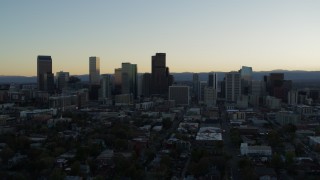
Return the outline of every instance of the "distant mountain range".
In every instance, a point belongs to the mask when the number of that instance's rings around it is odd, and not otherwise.
[[[284,77],[286,80],[301,81],[314,81],[319,80],[320,82],[320,71],[304,71],[296,70],[298,71],[278,70],[274,70],[272,71],[261,71],[253,72],[253,79],[256,80],[262,80],[264,75],[268,75],[271,73],[284,73]],[[181,73],[172,73],[170,74],[174,75],[176,81],[185,81],[192,80],[192,77],[193,73],[191,72],[185,72]],[[206,81],[208,77],[208,72],[199,72],[201,73],[198,73],[200,81]],[[225,72],[217,72],[218,74],[218,78],[220,81],[223,80]]]
[[[299,82],[300,81],[315,81],[320,82],[320,71],[305,71],[299,70],[295,71],[281,70],[275,70],[271,71],[265,71],[253,72],[253,79],[257,80],[261,80],[262,79],[264,75],[268,75],[270,73],[284,73],[285,77],[285,79]],[[36,83],[36,76],[29,77],[23,76],[0,76],[0,83]],[[184,72],[182,73],[171,73],[174,77],[176,82],[177,81],[191,81],[192,79],[193,72]],[[206,81],[208,76],[208,72],[200,72],[199,75],[199,79],[202,81]],[[79,78],[84,82],[88,82],[89,78],[88,74],[84,74],[86,75],[73,75]],[[217,71],[219,80],[222,80],[225,72],[218,72]]]

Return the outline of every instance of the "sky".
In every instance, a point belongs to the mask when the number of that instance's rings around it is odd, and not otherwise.
[[[115,68],[121,67],[121,62],[129,62],[138,65],[138,73],[151,72],[151,56],[158,52],[163,52],[167,54],[167,64],[171,72],[194,72],[227,71],[239,70],[243,65],[253,67],[254,71],[281,69],[292,70],[320,70],[320,1],[316,0],[216,0],[113,0],[57,0],[53,1],[49,0],[1,0],[0,7],[0,75],[17,75],[32,76],[36,75],[36,59],[38,55],[51,55],[53,60],[53,72],[66,71],[72,74],[88,74],[89,56],[99,56],[101,63],[101,73],[113,73]]]

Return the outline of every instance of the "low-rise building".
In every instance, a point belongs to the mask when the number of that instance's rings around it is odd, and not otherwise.
[[[271,96],[267,96],[266,98],[265,105],[270,109],[280,109],[281,107],[281,99]]]
[[[100,153],[96,159],[99,164],[100,167],[105,166],[112,165],[113,163],[114,151],[109,149],[107,149]]]
[[[131,94],[119,94],[121,95],[116,95],[115,98],[115,105],[118,106],[123,106],[132,105],[133,103],[133,95]]]
[[[276,113],[276,117],[275,118],[276,122],[280,124],[281,125],[292,124],[297,125],[300,119],[300,115],[295,113],[291,111],[280,111]]]
[[[211,147],[217,144],[217,142],[222,142],[222,136],[221,129],[216,127],[201,127],[198,132],[195,139],[197,144],[200,145],[209,147],[209,146]]]
[[[259,156],[268,156],[268,157],[272,155],[272,150],[270,146],[250,146],[246,143],[241,143],[240,149],[241,155],[252,156],[258,155]]]
[[[319,146],[320,144],[320,136],[309,136],[309,145],[313,147],[315,146]]]

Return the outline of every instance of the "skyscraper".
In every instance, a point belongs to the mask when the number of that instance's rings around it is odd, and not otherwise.
[[[241,82],[242,80],[241,84],[242,88],[241,86],[241,93],[244,95],[249,95],[249,93],[253,90],[251,90],[252,74],[252,67],[242,66],[243,67],[239,70],[241,77]]]
[[[241,79],[249,81],[253,80],[252,79],[252,67],[242,66],[241,70],[240,68]]]
[[[143,92],[141,92],[144,97],[149,97],[151,93],[150,94],[151,86],[151,74],[149,73],[145,73],[142,75],[141,90]]]
[[[213,89],[217,90],[218,86],[218,77],[217,73],[212,72],[208,74],[208,87],[213,87]]]
[[[89,57],[89,79],[90,85],[99,85],[100,83],[100,58],[98,57]]]
[[[91,100],[98,100],[99,95],[100,81],[100,58],[98,57],[89,57],[89,81],[90,85],[89,96]]]
[[[152,68],[151,66],[152,74],[152,94],[167,95],[168,93],[168,88],[170,84],[171,86],[171,79],[169,75],[169,68],[166,67],[166,54],[164,53],[156,53],[156,55],[154,56],[152,56]]]
[[[136,64],[126,63],[122,63],[122,76],[121,74],[122,80],[122,94],[133,94],[134,98],[137,98],[137,66]]]
[[[205,89],[207,86],[207,81],[200,81],[199,86],[199,92],[198,99],[200,102],[204,102],[204,99]]]
[[[241,94],[241,76],[239,72],[230,72],[225,74],[225,83],[226,89],[225,87],[226,94],[225,92],[226,100],[227,101],[231,102],[232,100],[234,103]]]
[[[43,91],[48,91],[49,93],[53,93],[54,89],[54,76],[52,72],[52,60],[51,56],[43,56],[39,55],[37,58],[37,78],[38,90]]]
[[[114,83],[115,85],[114,94],[118,95],[116,94],[121,94],[122,77],[122,69],[120,68],[116,68],[114,72]]]
[[[107,74],[103,74],[101,77],[101,82],[100,87],[101,85],[100,92],[101,90],[100,97],[100,98],[105,99],[110,99],[112,94],[112,80],[111,76]]]
[[[208,81],[207,86],[213,89],[214,91],[214,95],[215,99],[217,98],[218,88],[218,74],[213,72],[212,72],[208,74]]]
[[[212,87],[208,87],[210,86],[206,87],[205,86],[204,93],[204,104],[205,104],[209,107],[215,106],[216,105],[217,97],[216,89],[215,89]]]
[[[63,90],[62,89],[67,87],[69,79],[69,72],[65,72],[61,71],[59,72],[57,72],[56,75],[56,85],[59,90]]]
[[[197,99],[199,91],[199,77],[198,73],[194,73],[193,76],[193,94],[195,98],[196,99]]]

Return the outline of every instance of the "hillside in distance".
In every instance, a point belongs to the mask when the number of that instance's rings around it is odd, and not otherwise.
[[[320,82],[320,71],[299,71],[278,70],[274,70],[272,71],[265,71],[253,72],[253,79],[256,80],[262,80],[263,76],[272,73],[284,73],[286,81],[287,80],[292,80],[296,82],[308,81],[319,82]],[[37,79],[36,76],[26,77],[28,76],[5,76],[1,75],[0,78],[0,83],[36,83]],[[171,73],[174,77],[176,82],[177,81],[191,81],[192,79],[193,72],[184,72],[182,73]],[[199,76],[200,81],[206,81],[208,76],[208,72],[201,72],[200,71]],[[88,82],[89,78],[88,74],[83,74],[85,75],[72,75],[79,78],[84,82]],[[224,77],[225,72],[217,72],[218,74],[218,79],[221,81]]]
[[[275,70],[271,71],[261,71],[253,72],[253,80],[262,80],[264,75],[268,75],[271,73],[284,73],[284,78],[287,80],[291,80],[299,82],[300,81],[320,81],[320,71],[296,71],[278,70]],[[170,73],[173,74],[176,81],[188,81],[192,80],[192,77],[193,73],[191,72],[186,72],[182,73]],[[200,81],[206,81],[208,77],[208,72],[202,72],[198,73]],[[225,72],[217,72],[219,81],[223,80]]]

